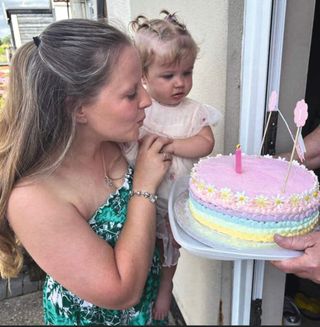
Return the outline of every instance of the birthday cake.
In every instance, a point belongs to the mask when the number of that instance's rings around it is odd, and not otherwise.
[[[286,236],[303,235],[314,229],[318,225],[319,189],[318,181],[315,174],[296,161],[291,162],[290,174],[285,182],[289,166],[289,162],[283,159],[269,156],[248,155],[242,154],[242,173],[237,173],[235,169],[235,155],[221,155],[203,158],[193,166],[189,181],[189,196],[187,203],[192,219],[201,224],[205,229],[224,234],[233,239],[258,242],[272,242],[275,233]]]

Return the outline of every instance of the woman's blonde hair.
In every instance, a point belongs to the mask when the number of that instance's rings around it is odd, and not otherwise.
[[[108,81],[115,63],[124,47],[132,45],[128,36],[117,29],[105,23],[84,19],[70,19],[56,22],[48,26],[40,36],[18,48],[11,62],[8,91],[6,103],[0,114],[0,277],[5,278],[15,277],[21,269],[23,260],[22,250],[5,216],[9,197],[14,185],[23,177],[49,173],[53,171],[60,165],[72,143],[75,133],[75,111],[80,105],[91,102],[99,91]]]
[[[134,34],[134,42],[140,54],[141,61],[144,74],[147,74],[149,66],[153,63],[156,58],[163,64],[179,63],[182,58],[190,57],[194,60],[196,59],[199,49],[196,43],[184,24],[179,21],[175,13],[171,15],[167,10],[163,10],[159,13],[166,15],[163,19],[147,19],[144,15],[137,16],[135,20],[131,21],[130,27]]]

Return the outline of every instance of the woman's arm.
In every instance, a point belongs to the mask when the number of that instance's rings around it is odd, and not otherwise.
[[[304,138],[304,142],[306,147],[305,160],[303,163],[305,164],[307,168],[312,169],[316,169],[320,168],[320,127],[318,127],[314,130]]]
[[[42,269],[69,290],[83,299],[100,306],[112,309],[124,309],[136,304],[140,299],[150,267],[155,241],[155,205],[143,197],[134,196],[129,202],[126,223],[114,248],[95,234],[88,224],[87,220],[82,216],[75,206],[65,200],[63,196],[54,192],[44,184],[36,183],[25,186],[17,187],[13,190],[9,201],[8,214],[9,222],[22,244]],[[163,176],[170,165],[169,161],[164,161],[160,150],[168,142],[150,136],[142,145],[139,153],[133,182],[134,188],[154,193]]]
[[[168,152],[180,157],[191,158],[198,158],[203,157],[209,155],[212,151],[214,147],[215,143],[213,132],[209,126],[204,126],[197,135],[184,139],[174,139],[172,143],[164,147],[163,151]]]

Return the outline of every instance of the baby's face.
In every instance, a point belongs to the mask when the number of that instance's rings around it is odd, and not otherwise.
[[[189,93],[192,87],[193,80],[192,79],[194,62],[194,58],[184,58],[178,63],[162,65],[157,59],[149,66],[147,74],[143,79],[148,92],[151,97],[163,105],[174,106],[178,105]]]

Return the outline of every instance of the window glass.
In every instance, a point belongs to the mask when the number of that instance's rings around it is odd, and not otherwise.
[[[46,26],[55,21],[63,19],[76,18],[100,19],[106,16],[106,11],[105,0],[83,0],[79,1],[75,0],[0,0],[0,110],[2,105],[5,94],[5,86],[11,59],[15,50],[25,43],[33,40],[33,37],[38,36]]]

